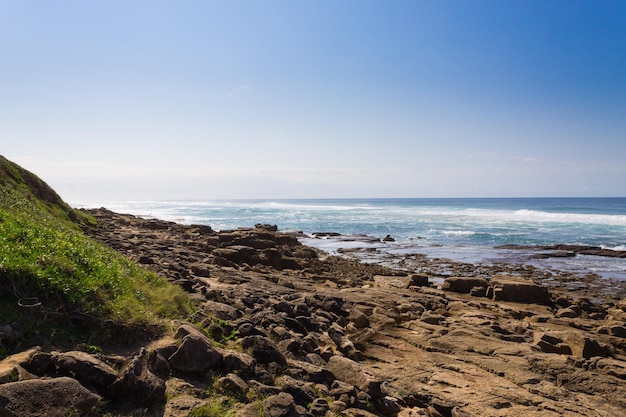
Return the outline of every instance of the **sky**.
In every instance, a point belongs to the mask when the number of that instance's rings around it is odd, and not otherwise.
[[[626,5],[625,1],[531,0],[253,0],[91,1],[75,0],[0,0],[0,154],[36,173],[69,202],[141,200],[293,198],[626,196]]]

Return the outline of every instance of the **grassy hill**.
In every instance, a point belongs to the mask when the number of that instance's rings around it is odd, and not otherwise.
[[[10,340],[0,340],[2,349],[7,349],[7,342],[17,348],[26,344],[61,344],[82,341],[86,343],[105,343],[125,335],[135,335],[158,328],[163,325],[164,319],[184,316],[188,313],[190,304],[186,295],[181,289],[112,250],[92,240],[83,234],[79,225],[96,224],[93,218],[70,207],[41,179],[0,155],[0,326],[9,324],[12,330]]]

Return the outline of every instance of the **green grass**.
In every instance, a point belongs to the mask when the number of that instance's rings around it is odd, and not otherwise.
[[[183,290],[114,251],[88,238],[80,229],[79,224],[95,223],[94,219],[69,207],[50,189],[33,175],[0,157],[0,323],[17,324],[26,339],[34,337],[53,338],[58,335],[66,338],[83,338],[88,334],[94,336],[91,343],[118,336],[120,330],[132,334],[164,325],[164,319],[182,317],[189,312],[190,302]],[[21,307],[20,304],[37,304],[36,308]]]

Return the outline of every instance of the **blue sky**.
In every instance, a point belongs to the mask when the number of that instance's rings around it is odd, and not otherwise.
[[[626,196],[626,1],[441,0],[236,1],[52,1],[0,0],[0,153],[41,176],[68,201],[168,199],[378,197],[614,196]]]

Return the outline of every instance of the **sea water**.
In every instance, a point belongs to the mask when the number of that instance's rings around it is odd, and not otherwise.
[[[462,262],[506,262],[529,263],[564,270],[596,273],[607,278],[626,279],[626,259],[578,255],[574,258],[535,260],[518,250],[496,249],[500,245],[511,244],[529,246],[562,244],[591,245],[616,250],[626,250],[626,198],[473,198],[469,199],[322,199],[288,200],[143,201],[77,203],[77,207],[104,207],[119,212],[189,224],[206,224],[217,230],[221,230],[249,227],[262,223],[277,225],[281,231],[300,231],[304,233],[303,243],[335,253],[339,248],[371,246],[390,254],[422,253],[432,257],[443,257]],[[339,232],[342,237],[316,238],[315,232]],[[390,235],[395,241],[385,243],[376,241]]]

